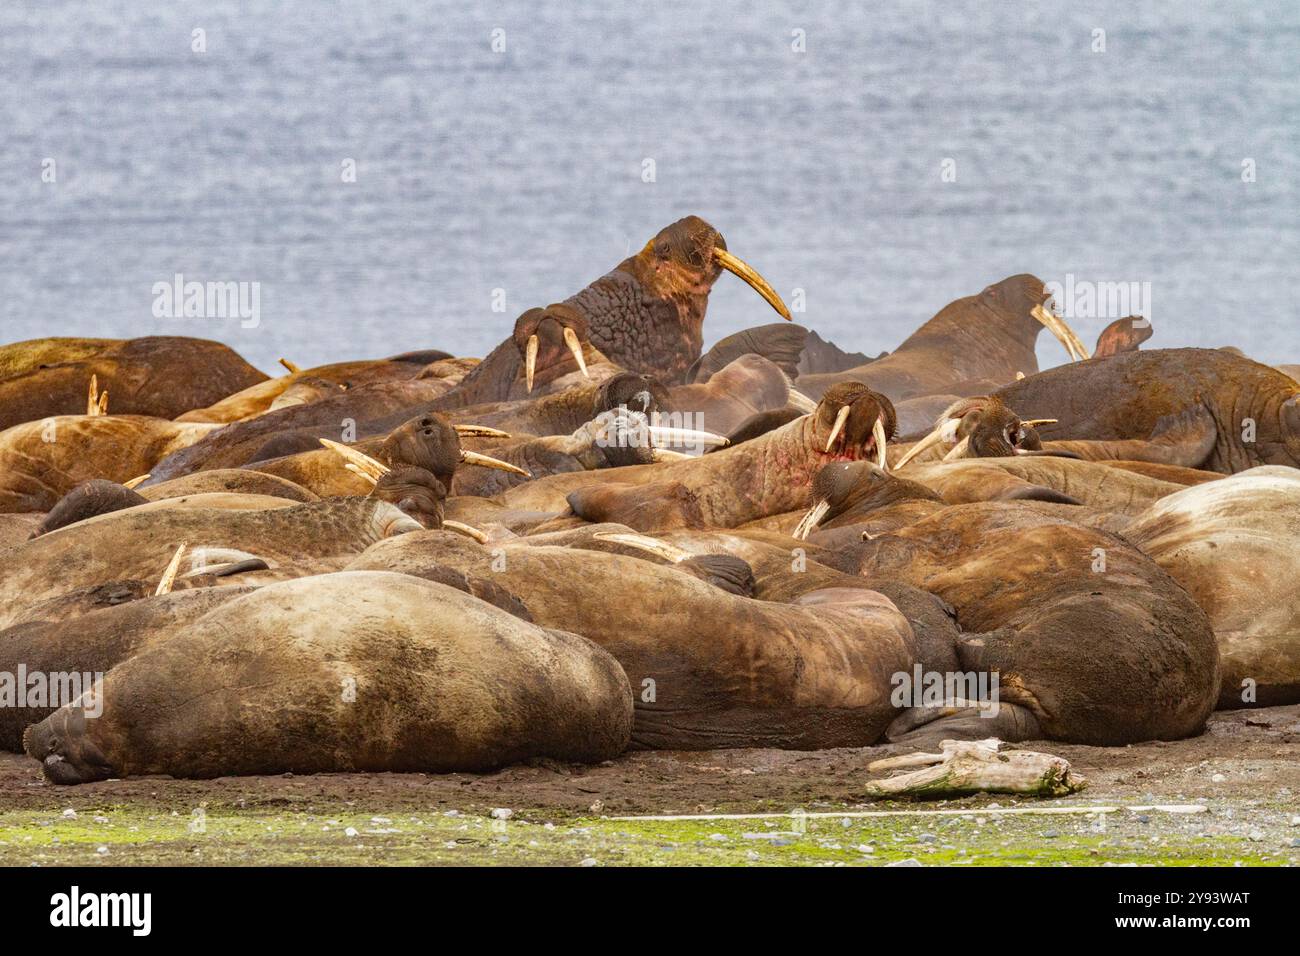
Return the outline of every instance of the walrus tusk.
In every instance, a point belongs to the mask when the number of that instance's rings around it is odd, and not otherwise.
[[[597,532],[593,537],[602,540],[624,545],[650,553],[672,563],[677,563],[692,557],[692,553],[671,544],[649,536],[620,532]]]
[[[648,429],[651,440],[665,444],[688,445],[726,446],[730,443],[728,438],[707,431],[666,426],[649,425]]]
[[[187,547],[187,543],[182,543],[177,549],[164,572],[155,592],[155,597],[171,593],[181,563],[182,557]]]
[[[452,426],[458,435],[469,437],[486,437],[508,439],[512,437],[510,433],[487,426],[472,424],[458,424]]]
[[[652,462],[667,462],[685,460],[689,459],[693,456],[660,448],[650,448]]]
[[[484,532],[467,524],[451,520],[443,519],[442,526],[444,529],[451,530],[471,538],[481,544],[486,544],[489,540],[488,535]]]
[[[959,442],[944,456],[943,461],[948,462],[961,458],[966,454],[969,446],[969,437],[965,437]]]
[[[298,374],[301,370],[301,368],[293,362],[282,357],[278,359],[279,363],[289,372],[293,374]]]
[[[814,412],[818,404],[809,397],[796,389],[790,388],[788,394],[788,403],[797,409],[807,414]]]
[[[721,248],[714,248],[714,260],[724,269],[738,276],[756,291],[787,321],[792,321],[792,316],[782,300],[768,282],[756,271],[742,260]]]
[[[141,484],[146,481],[151,477],[151,474],[144,474],[129,480],[123,483],[123,486],[129,489],[134,489]]]
[[[351,462],[346,462],[344,466],[346,470],[356,474],[374,486],[378,484],[378,479],[357,465]]]
[[[802,518],[792,533],[792,537],[801,540],[806,540],[810,533],[821,521],[831,506],[829,502],[823,499],[814,504]]]
[[[895,466],[894,470],[899,470],[916,457],[933,446],[945,441],[952,441],[955,437],[955,432],[961,421],[960,417],[941,420],[932,431],[914,445],[899,461]]]
[[[532,392],[539,346],[538,336],[534,333],[528,338],[525,353],[525,364],[526,384],[527,392]]]
[[[578,366],[585,378],[590,379],[581,345],[576,334],[572,328],[565,327],[563,333],[564,341],[573,355]]]
[[[840,408],[833,425],[825,447],[825,453],[830,453],[835,441],[847,420],[851,411],[850,405],[845,405]]]
[[[522,468],[504,461],[474,452],[462,449],[459,459],[462,463],[501,470],[523,476],[532,479],[530,472]]]
[[[1090,355],[1079,338],[1064,320],[1050,312],[1040,303],[1031,310],[1031,315],[1047,328],[1063,345],[1071,355],[1072,360],[1087,359]]]
[[[886,450],[888,439],[885,430],[883,419],[883,415],[878,415],[873,427],[873,435],[876,444],[877,458],[876,464],[884,471],[888,471]]]
[[[86,415],[90,417],[100,416],[107,414],[108,402],[108,392],[99,393],[98,388],[97,375],[92,374],[89,387]]]
[[[1036,427],[1040,425],[1055,424],[1059,422],[1059,419],[1051,418],[1022,420],[1021,424],[1025,426]]]
[[[385,465],[352,447],[324,438],[319,438],[320,443],[355,466],[352,470],[362,473],[376,481],[391,470]]]

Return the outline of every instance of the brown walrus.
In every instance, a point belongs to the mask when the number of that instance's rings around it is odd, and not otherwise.
[[[67,347],[67,359],[60,356],[59,340],[34,340],[5,347],[12,354],[8,365],[18,371],[0,380],[0,429],[53,416],[77,414],[86,410],[88,389],[93,375],[100,389],[109,393],[110,409],[114,414],[150,416],[171,419],[191,409],[203,407],[268,378],[223,344],[201,339],[170,336],[159,336],[125,340],[72,340]],[[18,359],[24,350],[41,357],[34,366]],[[103,341],[103,346],[92,351],[87,342]]]
[[[780,298],[763,277],[728,250],[725,240],[713,226],[696,216],[688,216],[662,229],[643,249],[565,301],[585,319],[593,347],[625,370],[654,376],[667,385],[680,384],[701,353],[703,324],[710,290],[725,269],[749,283],[786,321],[792,317]]]
[[[879,576],[901,580],[935,593],[954,608],[965,635],[957,645],[963,671],[1000,677],[999,711],[992,720],[979,716],[976,708],[941,707],[933,711],[934,725],[924,726],[924,710],[910,712],[890,736],[1042,738],[1097,745],[1118,745],[1152,739],[1176,739],[1199,733],[1219,694],[1218,650],[1209,620],[1177,582],[1145,555],[1118,537],[1038,512],[1020,503],[998,502],[951,506],[898,530],[859,543],[821,560],[871,580]]]
[[[1088,458],[1139,460],[1230,473],[1263,464],[1300,465],[1300,384],[1275,369],[1221,350],[1187,348],[1137,351],[1048,370],[1001,389],[995,396],[1022,416],[1058,419],[1038,429],[1046,447],[1065,449]]]
[[[626,670],[635,698],[636,718],[632,742],[638,747],[682,749],[764,746],[800,749],[865,745],[876,741],[896,713],[889,700],[891,675],[912,666],[914,636],[906,619],[885,596],[862,587],[831,587],[805,593],[789,604],[743,598],[688,573],[635,558],[571,548],[495,542],[487,547],[448,533],[430,531],[411,536],[399,546],[374,546],[350,564],[353,569],[389,569],[420,575],[444,565],[495,581],[522,600],[537,623],[582,634],[608,650]]]
[[[834,373],[801,375],[794,384],[799,391],[816,400],[834,383],[851,379],[865,384],[896,402],[920,395],[951,392],[953,386],[966,381],[988,380],[998,384],[1012,381],[1018,371],[1028,375],[1038,370],[1035,345],[1039,332],[1046,327],[1070,350],[1085,351],[1072,331],[1044,305],[1050,297],[1042,281],[1031,275],[1021,274],[1004,279],[979,293],[950,303],[917,330],[892,353],[863,366]],[[1009,402],[1022,415],[1026,411]]]
[[[350,572],[310,577],[270,586],[225,602],[170,639],[142,651],[109,671],[102,685],[102,715],[87,716],[93,697],[65,706],[24,733],[24,746],[52,782],[68,784],[150,773],[197,778],[251,774],[377,771],[422,772],[481,771],[533,757],[593,763],[617,756],[627,745],[632,723],[631,695],[626,677],[611,655],[577,635],[538,627],[452,588],[405,575],[382,572]]]

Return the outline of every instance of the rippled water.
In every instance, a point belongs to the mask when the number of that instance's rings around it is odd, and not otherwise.
[[[661,225],[692,211],[711,221],[785,295],[804,289],[804,322],[853,350],[887,350],[946,302],[1017,271],[1057,280],[1150,282],[1154,345],[1238,345],[1264,361],[1300,361],[1293,280],[1300,251],[1297,157],[1300,153],[1300,5],[1290,2],[1137,5],[903,3],[807,12],[795,4],[640,3],[602,11],[512,3],[309,2],[9,3],[0,6],[1,337],[175,333],[223,339],[265,368],[283,354],[302,365],[428,346],[481,355],[504,336],[519,311],[566,297],[643,244]],[[192,280],[260,282],[260,321],[155,318],[152,286],[179,273]],[[740,281],[724,275],[713,293],[706,333],[709,340],[774,316]],[[1101,317],[1074,321],[1086,342],[1107,322]],[[1065,354],[1044,335],[1039,354],[1055,365]],[[207,52],[191,51],[193,29],[205,30]],[[342,182],[343,160],[356,160],[357,182]],[[1256,182],[1242,182],[1244,159],[1255,160]],[[955,161],[956,182],[942,182],[943,160]],[[55,183],[41,181],[44,160],[54,159]],[[505,312],[493,311],[493,289],[505,289]],[[643,160],[655,160],[655,182],[643,182]],[[1105,30],[1105,52],[1093,52],[1095,28]]]

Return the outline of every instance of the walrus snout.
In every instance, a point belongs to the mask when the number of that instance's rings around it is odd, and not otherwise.
[[[23,735],[23,750],[31,757],[41,762],[43,775],[51,782],[66,785],[98,781],[114,776],[115,772],[101,751],[86,734],[86,715],[81,707],[68,706],[60,709],[42,721],[27,728]]]

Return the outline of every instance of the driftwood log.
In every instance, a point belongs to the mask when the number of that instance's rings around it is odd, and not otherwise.
[[[992,738],[979,741],[941,741],[941,754],[919,753],[882,759],[869,764],[868,772],[878,772],[920,767],[882,780],[868,782],[866,795],[877,798],[898,797],[944,798],[981,792],[990,792],[1052,797],[1071,793],[1086,787],[1086,779],[1072,771],[1067,760],[1053,755],[1025,750],[1001,750],[1002,741]]]

